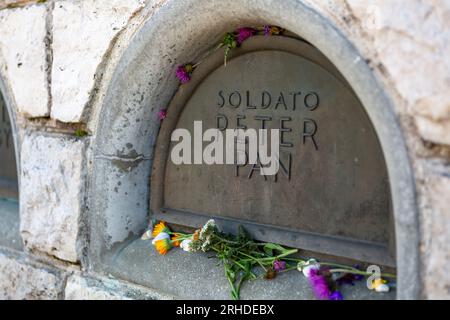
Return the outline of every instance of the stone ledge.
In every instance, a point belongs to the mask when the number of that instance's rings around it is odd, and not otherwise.
[[[26,256],[16,255],[11,254],[4,251],[0,251],[0,299],[5,299],[20,300],[24,299],[31,300],[37,299],[42,300],[52,300],[61,298],[64,284],[64,278],[61,272],[59,271],[37,263],[33,263],[27,260]]]
[[[18,202],[15,200],[4,199],[0,199],[0,246],[20,251],[23,249],[22,241],[19,229],[20,225],[19,208]]]
[[[113,279],[101,278],[94,278],[78,274],[74,274],[68,278],[67,284],[65,290],[65,299],[68,300],[144,300],[162,300],[173,299],[173,297],[162,295],[159,293],[139,286],[133,285]]]
[[[185,252],[179,249],[172,250],[165,256],[160,256],[152,246],[150,241],[144,241],[137,239],[124,243],[115,250],[105,253],[102,263],[103,272],[109,273],[116,277],[155,289],[169,295],[184,299],[211,299],[230,299],[229,286],[222,267],[217,259],[211,259],[212,254],[194,254]],[[302,300],[315,299],[305,277],[298,272],[293,271],[276,276],[275,281],[259,280],[246,283],[241,290],[241,299],[250,300],[263,299]],[[395,290],[385,294],[372,292],[365,287],[365,281],[360,281],[354,286],[344,286],[342,292],[346,300],[357,300],[372,299],[376,300],[395,299]]]

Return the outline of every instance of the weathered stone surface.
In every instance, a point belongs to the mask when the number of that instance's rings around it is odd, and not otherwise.
[[[101,287],[101,282],[88,279],[75,275],[68,277],[67,285],[65,289],[65,300],[115,300],[124,299],[128,300],[128,298],[121,296],[121,292],[113,291],[108,291]]]
[[[437,95],[421,99],[414,105],[413,109],[416,125],[422,137],[429,141],[436,143],[442,143],[450,146],[450,95],[443,93]]]
[[[450,61],[447,56],[450,49],[450,26],[448,18],[450,14],[450,7],[449,3],[431,1],[427,2],[416,0],[405,0],[392,2],[382,1],[347,0],[352,12],[360,21],[361,26],[369,37],[366,41],[372,41],[370,48],[373,54],[383,65],[397,91],[406,103],[406,111],[415,117],[420,135],[426,140],[442,144],[450,145],[450,96],[447,94],[450,88]]]
[[[367,46],[366,50],[376,62],[382,64],[385,81],[389,82],[402,101],[398,106],[404,105],[404,110],[397,111],[411,115],[414,120],[419,136],[414,132],[404,132],[415,139],[420,138],[437,144],[450,145],[450,98],[448,94],[450,87],[450,61],[448,57],[450,46],[450,30],[449,25],[450,3],[441,1],[428,1],[428,2],[405,0],[393,2],[352,0],[346,0],[352,12],[358,19],[366,38],[358,40]],[[418,180],[419,212],[421,220],[421,263],[423,267],[423,296],[429,298],[448,298],[450,294],[450,279],[445,271],[449,262],[448,233],[449,220],[448,205],[450,182],[448,168],[444,170],[430,160],[419,160],[412,154],[413,160],[418,162],[416,176]],[[363,23],[371,19],[373,24],[368,26]]]
[[[103,204],[103,213],[106,217],[105,222],[105,227],[107,231],[108,248],[115,243],[125,240],[132,234],[139,235],[148,224],[147,215],[148,211],[147,190],[145,186],[135,183],[136,179],[142,178],[148,181],[150,172],[151,162],[142,156],[134,158],[116,157],[101,156],[102,160],[97,168],[105,173],[102,188],[108,188],[111,192],[107,197],[96,199]]]
[[[54,137],[35,134],[25,135],[21,150],[21,159],[23,160],[21,168],[21,194],[20,198],[21,222],[21,233],[26,247],[32,250],[39,250],[55,256],[61,259],[73,262],[78,260],[76,245],[79,231],[79,220],[84,190],[83,164],[84,154],[84,142],[66,137]]]
[[[48,100],[48,88],[46,66],[46,49],[44,40],[46,36],[46,7],[43,5],[33,5],[22,8],[4,10],[0,10],[0,67],[13,93],[15,102],[19,111],[29,117],[38,117],[49,115]]]
[[[71,275],[68,279],[65,291],[65,300],[121,300],[144,299],[172,299],[168,296],[162,295],[158,293],[138,286],[127,284],[123,282],[111,279],[96,279],[88,277],[84,277],[79,275]]]
[[[58,272],[52,271],[40,266],[34,266],[16,256],[10,256],[0,252],[0,299],[11,299],[15,300],[30,299],[57,299],[61,296],[62,288],[62,280]]]
[[[421,175],[424,177],[420,184],[421,198],[423,203],[422,218],[422,228],[423,236],[421,249],[422,251],[422,263],[424,272],[424,297],[430,299],[450,299],[450,276],[448,272],[448,264],[450,260],[450,236],[449,232],[450,220],[449,202],[450,196],[450,167],[437,161],[430,161],[427,163],[421,162]]]
[[[37,2],[39,2],[39,0],[0,0],[0,9],[7,8],[12,8],[24,6],[29,4],[33,4]]]
[[[52,118],[65,122],[77,122],[81,120],[87,103],[97,77],[102,75],[96,73],[102,60],[105,56],[114,38],[124,27],[134,12],[143,6],[144,0],[102,0],[98,1],[88,0],[81,1],[56,1],[53,13],[53,57],[52,80],[52,92],[53,104],[51,114]]]

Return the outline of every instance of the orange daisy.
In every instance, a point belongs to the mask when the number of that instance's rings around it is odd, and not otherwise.
[[[159,223],[154,226],[152,233],[152,237],[154,238],[159,234],[162,232],[170,232],[170,229],[167,227],[165,222],[164,221],[160,221]]]
[[[170,240],[171,239],[165,238],[158,240],[154,243],[156,249],[160,254],[164,255],[172,248],[172,244]]]

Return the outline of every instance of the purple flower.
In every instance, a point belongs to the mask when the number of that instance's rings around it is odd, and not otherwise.
[[[329,300],[331,296],[331,293],[326,279],[320,272],[320,270],[316,269],[311,269],[309,272],[308,279],[311,285],[313,292],[317,299],[324,300]]]
[[[243,28],[239,28],[236,30],[237,34],[237,41],[238,45],[240,45],[247,39],[253,36],[256,32],[256,30],[252,28],[248,27],[241,27]]]
[[[267,25],[265,25],[264,28],[264,35],[266,36],[270,36],[271,34],[271,26]]]
[[[179,79],[182,84],[189,82],[189,81],[191,78],[191,74],[193,70],[193,68],[192,64],[185,64],[177,67],[176,74],[177,78]]]
[[[286,262],[284,261],[275,260],[273,264],[274,270],[278,272],[279,272],[286,269]]]
[[[329,298],[329,300],[343,300],[343,297],[340,291],[334,291]]]
[[[167,110],[165,109],[161,109],[158,114],[159,121],[160,120],[164,120],[166,118],[167,114]]]

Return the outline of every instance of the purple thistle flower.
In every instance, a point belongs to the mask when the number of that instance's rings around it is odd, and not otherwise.
[[[329,300],[343,300],[343,297],[340,291],[334,291],[329,298]]]
[[[190,64],[185,64],[177,67],[176,74],[177,78],[179,79],[182,84],[189,82],[189,81],[191,78],[191,73],[193,69],[192,65]]]
[[[166,118],[167,114],[167,110],[165,109],[161,109],[158,114],[159,121],[160,120],[164,120]]]
[[[274,270],[277,272],[279,272],[286,269],[286,262],[284,261],[275,260],[273,264]]]
[[[324,276],[320,273],[320,270],[314,269],[310,269],[308,279],[311,285],[313,292],[317,299],[324,300],[329,300],[331,296],[331,294],[327,281]]]
[[[248,27],[241,27],[236,30],[237,34],[237,40],[238,45],[240,45],[247,39],[253,36],[256,32],[256,30],[252,28]]]

